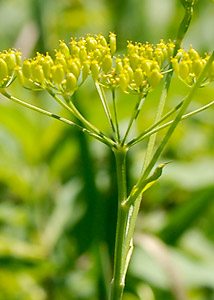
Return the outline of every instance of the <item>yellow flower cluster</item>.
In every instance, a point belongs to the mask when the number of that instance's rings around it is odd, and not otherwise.
[[[201,58],[197,52],[192,48],[187,52],[181,49],[178,51],[177,55],[172,59],[175,45],[171,42],[166,43],[162,40],[156,45],[136,43],[128,42],[126,55],[119,55],[115,56],[116,48],[116,35],[110,32],[108,43],[103,35],[92,36],[88,35],[86,38],[74,39],[68,45],[61,40],[53,58],[47,52],[45,55],[38,53],[33,59],[25,59],[22,63],[20,51],[11,50],[0,53],[0,87],[8,86],[16,76],[22,85],[32,87],[32,83],[38,87],[45,89],[50,88],[56,89],[65,94],[72,94],[86,79],[90,75],[94,81],[108,88],[115,88],[120,87],[123,92],[138,92],[147,91],[155,88],[163,77],[166,67],[172,61],[172,66],[176,74],[188,85],[192,85],[198,76],[207,60],[208,56]],[[214,80],[214,65],[213,63],[208,78]]]
[[[11,81],[13,77],[14,72],[17,72],[20,68],[21,70],[21,54],[19,51],[13,50],[10,49],[10,50],[2,52],[0,52],[0,87],[5,87],[10,84]]]
[[[127,54],[122,57],[119,56],[115,57],[114,64],[113,68],[109,69],[109,73],[106,74],[107,69],[106,71],[103,67],[104,74],[101,75],[104,80],[104,84],[108,86],[115,86],[119,85],[122,90],[127,92],[131,91],[135,91],[140,92],[144,90],[153,89],[158,85],[163,76],[162,72],[164,63],[169,62],[172,56],[174,49],[175,45],[171,42],[167,44],[161,39],[160,43],[155,46],[148,43],[145,44],[128,42],[127,47]]]
[[[182,49],[179,50],[174,58],[172,58],[172,66],[175,73],[184,83],[190,86],[193,85],[199,75],[204,67],[210,56],[206,54],[204,58],[200,57],[199,53],[194,49],[191,46],[188,52],[186,52]],[[207,81],[208,83],[214,80],[214,62],[213,62],[209,71],[209,72],[203,82]]]

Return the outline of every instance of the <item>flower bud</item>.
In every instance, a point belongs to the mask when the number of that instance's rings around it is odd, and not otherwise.
[[[100,62],[102,58],[102,54],[100,50],[101,49],[95,49],[93,52],[93,58],[99,62]]]
[[[128,42],[127,48],[128,54],[129,56],[133,54],[135,50],[135,46],[130,42]]]
[[[157,69],[153,69],[148,76],[148,81],[150,85],[153,89],[158,85],[160,81],[163,77],[163,76]]]
[[[23,75],[28,79],[32,78],[31,77],[32,72],[31,71],[31,62],[28,60],[24,60],[22,68]]]
[[[49,61],[49,59],[45,57],[45,58],[42,65],[45,78],[48,79],[50,77],[51,71],[51,66],[53,65],[51,61],[50,59]]]
[[[14,70],[14,69],[16,65],[16,57],[14,53],[15,52],[10,51],[12,52],[8,52],[5,56],[5,62],[7,63],[8,69],[8,70],[12,70],[10,71]]]
[[[44,73],[41,65],[36,65],[34,69],[33,76],[35,79],[37,81],[42,84],[44,84],[45,76],[44,78]]]
[[[60,41],[59,48],[60,46],[60,51],[65,57],[67,60],[70,56],[70,53],[69,49],[67,45],[64,41]]]
[[[167,55],[167,60],[170,61],[170,60],[173,56],[175,45],[175,44],[171,42],[168,44]]]
[[[117,73],[121,73],[123,71],[123,67],[122,60],[120,58],[116,58],[115,61],[116,67],[116,71]]]
[[[141,69],[136,69],[134,73],[134,79],[137,86],[138,87],[142,85],[144,78],[144,77],[143,73]]]
[[[197,77],[201,72],[204,66],[204,65],[201,59],[196,59],[198,60],[193,61],[192,66],[192,68],[193,74],[194,72]]]
[[[79,52],[80,50],[78,46],[77,47],[77,43],[76,40],[73,40],[69,43],[71,48],[70,53],[72,57],[78,57],[79,56]]]
[[[102,63],[102,70],[106,73],[108,73],[110,70],[112,66],[112,59],[110,55],[106,55],[103,60]]]
[[[140,58],[136,53],[134,53],[130,55],[130,64],[133,70],[135,70],[137,68]]]
[[[126,91],[127,87],[128,87],[129,81],[125,73],[121,73],[119,76],[119,85],[122,91]]]
[[[164,56],[162,52],[163,51],[156,51],[155,50],[154,57],[157,62],[159,66],[161,66],[164,60]]]
[[[129,66],[125,66],[125,71],[126,69],[129,78],[129,82],[133,79],[134,75],[134,73],[131,67]]]
[[[111,32],[109,35],[110,45],[111,56],[112,54],[113,56],[116,51],[116,34],[115,34]]]
[[[97,45],[97,42],[94,37],[92,37],[88,36],[86,39],[86,47],[88,52],[95,50]]]
[[[89,61],[85,61],[83,62],[82,75],[82,80],[84,81],[87,77],[89,73],[90,69],[90,62]]]
[[[8,67],[5,61],[1,58],[0,59],[0,81],[2,81],[6,76],[7,78],[8,72]]]
[[[181,61],[181,63],[179,65],[179,75],[181,78],[181,79],[185,80],[189,74],[189,70],[190,72],[188,64],[186,61]]]
[[[168,47],[166,43],[165,45],[165,43],[162,39],[159,44],[157,46],[156,50],[161,51],[163,56],[163,60],[165,60],[167,58],[168,52]]]
[[[100,34],[97,36],[97,39],[98,43],[104,47],[107,47],[107,42],[104,36]]]
[[[97,81],[99,76],[99,69],[98,62],[95,60],[94,59],[91,63],[91,68],[90,66],[92,78],[95,80],[93,81]]]
[[[62,65],[64,69],[64,71],[66,70],[67,66],[67,64],[65,58],[63,54],[59,52],[56,53],[56,57],[55,64],[58,65]]]
[[[87,57],[87,53],[86,48],[85,46],[81,46],[80,49],[79,53],[79,57],[82,63]]]
[[[145,55],[148,59],[152,59],[153,57],[153,48],[148,44],[147,46],[146,44],[145,51]]]
[[[190,57],[190,58],[196,60],[200,58],[200,57],[197,51],[191,47],[190,48],[188,53]]]
[[[64,73],[63,66],[59,64],[60,65],[56,65],[52,66],[51,70],[52,74],[52,79],[55,84],[61,84],[62,80],[63,82],[64,77]]]
[[[142,69],[146,74],[147,76],[150,72],[152,63],[151,65],[151,61],[150,61],[146,59],[142,59],[140,62],[141,67]]]
[[[75,60],[74,59],[70,59],[68,62],[68,68],[70,72],[74,74],[74,75],[78,80],[80,73],[80,69]]]
[[[72,73],[68,73],[66,76],[66,90],[71,91],[73,92],[75,89],[77,84],[77,80],[74,74]]]
[[[15,51],[16,60],[16,64],[17,66],[21,66],[21,52],[17,51],[16,53]]]
[[[172,58],[171,62],[172,64],[173,69],[176,75],[179,76],[179,66],[177,58]]]
[[[24,86],[24,78],[21,67],[16,67],[15,70],[17,78],[21,86]]]
[[[185,53],[183,49],[179,49],[177,52],[176,56],[174,57],[179,61]]]

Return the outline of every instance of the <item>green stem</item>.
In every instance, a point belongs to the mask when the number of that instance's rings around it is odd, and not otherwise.
[[[188,29],[193,15],[193,6],[195,5],[191,4],[193,5],[186,5],[185,10],[185,14],[183,19],[179,27],[175,44],[175,47],[173,55],[174,57],[181,46],[181,44]],[[164,109],[167,96],[173,73],[174,72],[168,72],[166,75],[160,100],[158,108],[155,119],[155,123],[159,121],[161,118]],[[147,149],[143,167],[143,172],[144,172],[149,163],[150,159],[151,159],[156,139],[156,134],[153,134],[150,138]],[[172,69],[172,65],[170,62],[168,69],[168,70]]]
[[[184,8],[185,6],[185,14],[183,19],[179,27],[176,40],[176,45],[175,50],[177,53],[177,51],[181,46],[181,44],[188,29],[190,25],[192,19],[194,8],[195,2],[192,1],[192,3],[185,3]],[[174,55],[176,54],[175,52]]]
[[[113,105],[114,115],[116,127],[116,137],[118,142],[120,143],[120,136],[119,127],[117,113],[116,102],[115,93],[115,89],[112,89],[112,95]]]
[[[137,118],[144,102],[146,98],[147,94],[147,93],[142,95],[140,92],[138,99],[138,100],[135,107],[133,112],[127,129],[123,139],[122,141],[122,145],[124,145],[126,141],[127,136],[128,136],[130,130],[133,123]]]
[[[79,130],[88,134],[103,143],[107,145],[108,146],[112,146],[100,137],[100,136],[81,126],[69,120],[58,115],[40,108],[33,105],[25,102],[13,96],[8,93],[3,89],[0,89],[1,94],[10,100],[27,108],[40,113],[42,114],[58,120],[69,125],[73,126]]]
[[[169,83],[171,80],[171,73],[167,73],[166,78],[160,100],[154,123],[156,123],[160,121],[164,108],[168,92]],[[146,152],[145,158],[144,160],[143,171],[145,170],[151,158],[152,154],[156,139],[156,134],[155,134],[150,137]]]
[[[116,134],[116,132],[113,122],[111,115],[111,113],[106,99],[104,91],[102,86],[100,86],[98,82],[95,82],[95,85],[97,89],[99,95],[105,112],[109,123],[111,128],[114,135]]]
[[[125,238],[126,234],[127,218],[128,214],[127,207],[122,205],[127,197],[126,182],[126,157],[127,149],[124,147],[120,147],[114,151],[116,162],[117,171],[118,191],[118,209],[117,224],[115,245],[114,264],[113,278],[111,286],[111,291],[110,300],[121,300],[122,298],[124,288],[125,284],[124,263],[124,258]]]
[[[155,127],[163,121],[162,119],[161,122],[156,122],[158,123],[154,124],[156,126],[151,126],[148,130],[144,131],[138,138],[134,139],[129,143],[127,145],[128,149],[129,148],[133,146],[143,140],[165,128],[171,125],[173,121],[173,120],[166,123],[154,129],[153,128]],[[184,120],[207,109],[211,106],[214,105],[214,101],[213,101],[209,103],[200,108],[193,111],[182,116],[181,120]],[[179,103],[183,103],[183,100],[182,102]]]
[[[110,138],[109,138],[103,133],[99,130],[87,120],[85,119],[81,113],[80,113],[71,100],[70,97],[66,96],[67,95],[62,95],[65,100],[68,104],[69,105],[67,105],[57,97],[54,93],[50,93],[50,90],[49,92],[54,99],[61,104],[62,103],[65,108],[69,107],[69,111],[79,120],[94,133],[102,138],[108,146],[112,148],[112,147],[115,148],[116,146],[115,142]]]

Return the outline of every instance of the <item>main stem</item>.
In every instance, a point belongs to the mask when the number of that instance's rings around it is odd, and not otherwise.
[[[117,224],[115,245],[114,264],[113,277],[111,287],[111,291],[110,300],[121,300],[123,293],[125,285],[126,261],[126,252],[125,254],[126,246],[126,230],[128,213],[127,208],[122,205],[123,201],[127,198],[126,175],[126,158],[127,150],[125,147],[119,146],[118,149],[114,150],[115,157],[116,161],[117,172],[118,190],[118,209]]]

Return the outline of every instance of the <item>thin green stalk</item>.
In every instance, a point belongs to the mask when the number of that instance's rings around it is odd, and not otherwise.
[[[135,144],[139,142],[143,136],[152,130],[160,124],[169,117],[180,108],[183,102],[182,100],[178,105],[177,105],[161,118],[151,126],[142,132],[135,138],[130,141],[127,145],[130,147]]]
[[[175,47],[173,55],[174,57],[181,46],[181,44],[188,29],[193,15],[193,8],[194,4],[190,5],[190,4],[185,6],[185,14],[183,19],[179,27],[176,40],[175,43]],[[168,72],[166,75],[160,100],[154,123],[158,122],[161,118],[164,109],[167,96],[173,73],[174,72]],[[147,149],[142,172],[144,172],[152,156],[153,151],[156,139],[156,134],[153,134],[150,138]],[[168,70],[172,69],[172,65],[170,62],[168,69]]]
[[[70,112],[87,127],[93,132],[97,135],[99,135],[105,142],[107,144],[112,148],[112,147],[115,148],[116,146],[115,142],[110,138],[109,138],[103,133],[99,130],[87,120],[85,119],[75,106],[69,97],[65,95],[62,95],[65,100],[68,104],[67,106],[63,101],[62,101],[53,93],[51,93],[51,95],[56,101],[60,103],[62,102],[64,107],[70,107]]]
[[[116,135],[116,132],[113,122],[111,115],[111,113],[106,99],[104,91],[102,86],[100,86],[98,82],[95,82],[95,85],[97,89],[99,95],[105,112],[109,123],[111,128],[114,135]]]
[[[108,146],[112,146],[110,145],[98,135],[79,125],[69,120],[58,115],[40,108],[33,105],[25,102],[13,96],[8,93],[3,89],[0,89],[1,94],[10,100],[27,108],[38,112],[42,114],[58,120],[67,124],[73,126],[79,130],[88,134],[103,143],[107,145]]]
[[[58,97],[57,96],[51,89],[46,89],[49,94],[63,107],[67,110],[74,115],[74,112],[71,107],[70,107]]]
[[[124,288],[125,284],[124,263],[124,254],[125,240],[127,221],[127,211],[121,203],[123,203],[127,197],[126,182],[126,158],[127,148],[121,147],[114,151],[116,162],[117,171],[118,191],[118,211],[117,222],[116,237],[115,246],[114,263],[113,278],[111,286],[111,291],[110,300],[121,300],[122,298]]]
[[[77,109],[69,98],[64,95],[63,96],[65,100],[69,105],[68,105],[59,98],[52,90],[48,89],[47,88],[48,93],[62,106],[70,112],[79,120],[85,125],[89,128],[92,129],[90,130],[96,133],[96,134],[100,134],[100,131],[88,121],[87,121]],[[101,134],[102,136],[102,133]]]
[[[137,118],[144,102],[146,98],[147,94],[147,93],[142,95],[140,92],[138,99],[138,100],[135,107],[133,112],[127,129],[123,139],[122,141],[122,145],[124,145],[126,141],[127,136],[128,136],[130,130],[133,123]]]
[[[117,114],[116,101],[115,94],[115,90],[113,87],[112,91],[112,95],[113,105],[114,115],[116,127],[116,137],[118,142],[120,143],[120,137],[119,126]]]
[[[154,129],[152,129],[162,122],[156,122],[158,123],[154,124],[156,126],[151,126],[148,130],[144,131],[138,138],[134,139],[129,143],[127,145],[128,149],[129,148],[133,146],[143,140],[165,128],[171,125],[173,121],[174,120],[172,120]],[[182,116],[181,120],[184,120],[190,117],[207,109],[211,106],[214,105],[214,101],[213,101],[209,103],[200,108],[193,111]]]
[[[181,44],[188,29],[190,25],[192,18],[194,10],[194,6],[196,2],[197,1],[192,1],[192,3],[188,2],[183,3],[185,10],[185,14],[183,19],[179,27],[178,34],[177,32],[176,45],[175,50],[177,53],[177,51],[181,46]]]

